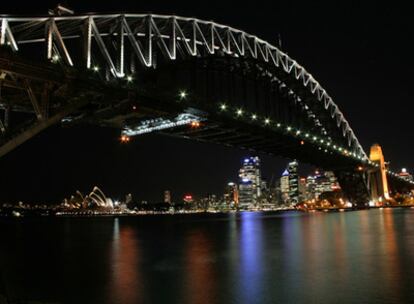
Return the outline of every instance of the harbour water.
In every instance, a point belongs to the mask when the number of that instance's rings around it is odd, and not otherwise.
[[[271,213],[253,212],[222,214],[165,215],[154,216],[83,218],[46,218],[0,219],[0,293],[5,293],[11,301],[26,300],[56,303],[246,303],[414,303],[414,209],[378,209],[352,212],[320,213],[278,212]]]

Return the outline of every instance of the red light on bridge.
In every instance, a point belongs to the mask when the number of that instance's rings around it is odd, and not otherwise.
[[[198,121],[192,121],[190,124],[190,125],[192,128],[196,128],[200,127],[200,122]]]
[[[130,137],[126,135],[122,135],[120,138],[121,143],[128,143],[130,141]]]
[[[357,169],[359,171],[363,171],[364,168],[362,166],[358,166]]]
[[[302,139],[300,142],[301,145],[304,145],[305,143]]]

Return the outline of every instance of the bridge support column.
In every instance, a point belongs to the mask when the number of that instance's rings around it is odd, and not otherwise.
[[[389,189],[386,170],[387,170],[387,165],[385,162],[382,150],[378,144],[374,144],[370,150],[370,160],[378,166],[373,168],[369,172],[369,177],[371,193],[371,197],[374,203],[378,203],[384,200],[389,200],[390,198],[389,193]]]
[[[342,189],[346,198],[355,206],[359,208],[366,208],[371,198],[368,180],[368,176],[366,172],[357,170],[350,170],[342,171],[343,170],[335,172],[335,174]]]

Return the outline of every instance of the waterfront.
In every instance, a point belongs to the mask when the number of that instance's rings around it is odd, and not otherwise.
[[[1,251],[1,286],[12,300],[30,299],[58,303],[301,303],[408,303],[414,301],[413,279],[414,273],[414,209],[379,209],[336,213],[311,213],[287,212],[271,213],[249,212],[225,214],[204,214],[109,218],[48,218],[2,219],[0,223]]]

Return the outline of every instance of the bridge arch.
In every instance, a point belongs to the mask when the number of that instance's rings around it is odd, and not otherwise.
[[[26,49],[33,50],[33,46],[40,45],[43,53],[41,57],[45,57],[52,62],[61,61],[66,65],[100,71],[107,80],[119,78],[128,79],[143,67],[156,68],[160,53],[164,59],[174,61],[184,57],[195,57],[222,56],[252,60],[267,68],[268,76],[277,82],[278,86],[285,89],[289,95],[295,95],[295,101],[303,104],[311,115],[320,116],[315,120],[322,125],[321,135],[342,136],[348,149],[364,160],[368,158],[345,117],[326,91],[312,75],[297,62],[275,46],[260,38],[229,26],[198,19],[169,15],[147,14],[93,14],[69,16],[50,16],[28,17],[1,16],[1,35],[0,44],[10,46],[15,52],[22,52]]]

